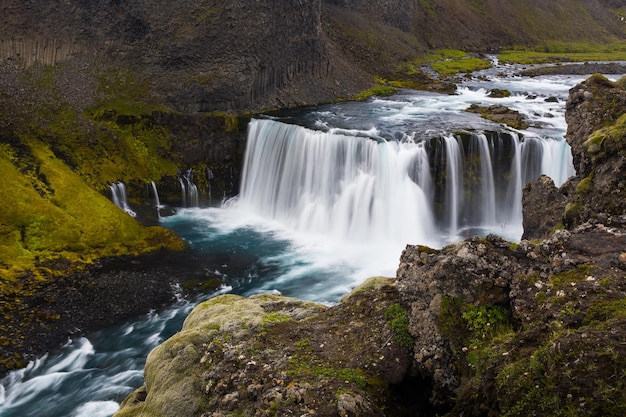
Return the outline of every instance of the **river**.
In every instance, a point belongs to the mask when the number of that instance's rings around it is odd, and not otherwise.
[[[245,267],[229,273],[228,265],[206,273],[219,275],[224,285],[217,291],[195,300],[181,300],[172,307],[68,342],[60,351],[46,355],[0,381],[0,416],[105,417],[114,414],[123,398],[143,383],[143,365],[150,350],[181,328],[182,321],[197,302],[220,293],[252,294],[269,291],[331,305],[362,280],[373,275],[394,276],[401,250],[408,242],[438,247],[473,233],[497,233],[515,241],[521,237],[521,185],[528,175],[548,174],[560,185],[573,173],[569,151],[563,139],[566,129],[564,110],[568,90],[586,76],[550,76],[531,78],[500,75],[506,67],[463,82],[455,96],[405,90],[393,96],[372,99],[366,102],[334,104],[285,112],[252,121],[241,195],[218,208],[184,208],[161,220],[162,225],[180,233],[199,256],[221,253],[225,259],[243,259]],[[473,176],[493,182],[476,203],[467,202],[468,179],[451,179],[468,175],[464,169],[472,158],[458,149],[471,148],[453,135],[468,128],[476,138],[477,155],[505,145],[519,153],[500,168],[501,162],[482,158],[480,168]],[[512,131],[464,111],[471,104],[502,104],[525,115],[533,126],[524,131]],[[540,143],[542,161],[525,161],[519,141]],[[490,98],[489,91],[495,88],[510,90],[510,97]],[[445,191],[437,190],[443,184],[433,176],[438,170],[446,170]],[[484,140],[480,136],[483,131],[501,132]],[[440,149],[428,140],[440,136]]]

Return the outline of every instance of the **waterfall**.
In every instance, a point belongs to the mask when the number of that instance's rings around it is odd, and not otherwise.
[[[431,241],[435,235],[432,212],[426,195],[413,176],[424,186],[430,179],[424,174],[428,172],[427,154],[423,145],[392,142],[377,142],[370,139],[327,132],[314,131],[297,126],[265,120],[254,120],[250,125],[239,204],[267,217],[281,222],[296,230],[332,236],[338,239],[361,240],[374,239],[382,244],[386,240],[408,242]]]
[[[463,168],[462,154],[457,139],[452,135],[442,137],[446,147],[446,198],[445,205],[448,209],[447,219],[449,234],[454,235],[458,233],[459,212],[463,202],[463,185],[462,166]]]
[[[153,193],[155,201],[155,206],[157,210],[157,216],[160,217],[160,211],[162,207],[160,203],[159,195],[158,192],[157,187],[154,181],[151,181],[151,186]]]
[[[120,208],[133,217],[136,217],[136,213],[131,209],[127,202],[126,188],[123,182],[121,182],[111,183],[110,188],[112,196],[112,200],[115,205]]]
[[[198,191],[197,187],[193,181],[193,173],[190,167],[184,174],[181,172],[178,173],[178,181],[181,186],[182,202],[183,207],[198,207]]]
[[[568,174],[567,159],[562,153],[564,141],[522,137],[508,132],[470,133],[451,135],[415,142],[411,140],[386,142],[337,131],[322,132],[271,120],[253,120],[250,124],[239,205],[296,230],[350,240],[394,241],[408,243],[441,244],[463,235],[493,232],[509,237],[514,232],[519,239],[522,221],[521,198],[523,184],[551,171],[563,176]]]

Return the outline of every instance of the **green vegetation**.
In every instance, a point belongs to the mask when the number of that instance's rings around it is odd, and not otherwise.
[[[588,151],[593,157],[597,157],[602,151],[605,140],[615,141],[619,141],[626,137],[626,114],[623,114],[609,126],[595,131],[584,144]]]
[[[584,281],[591,273],[594,265],[586,264],[582,264],[575,267],[575,268],[552,275],[549,279],[549,283],[556,289],[560,289],[569,285],[574,284],[578,282]]]
[[[353,99],[358,101],[362,101],[366,100],[371,97],[376,96],[385,96],[393,94],[397,92],[399,88],[389,85],[384,85],[386,80],[377,79],[377,84],[373,87],[367,90],[361,92],[356,95]]]
[[[523,48],[507,50],[500,53],[498,56],[500,63],[537,64],[547,64],[561,62],[607,61],[617,61],[626,59],[626,45],[622,42],[617,42],[610,44],[572,43],[557,42],[547,42],[541,50],[536,48],[530,49]]]
[[[385,318],[389,326],[394,333],[396,341],[399,345],[407,348],[408,349],[413,349],[414,341],[409,331],[409,320],[407,310],[399,304],[392,304],[385,312]]]
[[[425,55],[421,58],[415,60],[406,66],[405,72],[410,75],[420,71],[420,66],[429,66],[441,76],[453,76],[459,73],[469,73],[480,70],[489,68],[493,65],[490,60],[469,55],[463,51],[457,50],[449,50],[447,49],[434,51]]]
[[[469,73],[480,70],[490,68],[492,64],[489,60],[473,57],[468,57],[460,59],[451,59],[435,62],[431,64],[431,68],[443,76],[451,76],[460,73]]]
[[[304,339],[293,343],[296,350],[294,354],[288,361],[288,374],[297,379],[301,379],[325,377],[356,384],[360,389],[364,389],[373,382],[361,369],[348,368],[337,366],[329,362],[324,361],[314,354],[309,340]]]

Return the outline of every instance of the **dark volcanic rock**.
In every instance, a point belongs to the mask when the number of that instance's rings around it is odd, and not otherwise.
[[[565,407],[572,395],[590,398],[576,405],[582,410],[596,416],[617,415],[626,409],[626,399],[620,394],[600,396],[594,381],[602,380],[618,391],[623,381],[616,371],[615,365],[623,366],[626,345],[616,342],[625,336],[623,299],[626,295],[626,265],[621,260],[626,243],[626,230],[587,224],[572,231],[560,231],[536,246],[524,241],[519,245],[511,245],[497,237],[475,238],[448,246],[439,251],[409,245],[402,256],[398,274],[398,287],[403,301],[409,308],[410,330],[415,339],[414,358],[423,377],[433,381],[431,405],[442,412],[451,411],[448,415],[467,416],[498,415],[516,410],[512,415],[532,415],[542,410],[549,411]],[[562,376],[562,370],[567,370],[569,377]],[[535,394],[526,390],[537,389]]]
[[[626,113],[626,93],[623,88],[600,75],[594,75],[582,83],[574,87],[570,91],[566,105],[566,119],[568,126],[566,137],[568,142],[572,148],[572,153],[577,175],[583,178],[590,174],[592,169],[590,156],[584,144],[593,132],[601,128],[614,123],[621,116]]]
[[[71,1],[46,5],[33,0],[4,2],[0,7],[4,22],[0,27],[0,60],[20,65],[45,64],[60,64],[79,59],[89,63],[84,69],[96,73],[107,68],[123,69],[148,81],[156,98],[179,111],[194,112],[258,110],[325,101],[338,97],[348,97],[369,86],[370,81],[360,69],[336,63],[322,35],[320,0],[287,2],[203,1],[156,2],[152,0],[125,2],[111,0],[99,2]],[[335,65],[340,65],[341,71],[335,71]]]
[[[563,225],[563,215],[568,201],[564,192],[556,187],[552,179],[544,175],[525,186],[523,190],[522,204],[523,212],[523,234],[522,239],[542,239],[547,237],[558,227]]]
[[[624,202],[626,198],[626,183],[624,174],[626,169],[626,91],[623,86],[623,80],[617,83],[612,82],[600,75],[595,75],[571,89],[566,108],[566,119],[568,123],[567,140],[571,147],[577,174],[581,180],[565,214],[565,224],[572,226],[594,219],[603,223],[622,222],[625,215]]]
[[[477,104],[472,104],[466,111],[479,114],[484,118],[490,120],[500,123],[503,123],[517,129],[525,129],[528,127],[528,123],[522,114],[503,105],[481,106]]]

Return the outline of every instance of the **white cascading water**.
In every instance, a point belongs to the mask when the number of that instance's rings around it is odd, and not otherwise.
[[[188,241],[194,252],[194,260],[188,266],[195,276],[213,271],[228,284],[219,291],[247,295],[277,290],[286,295],[331,305],[370,275],[394,276],[401,251],[408,242],[437,246],[473,233],[495,232],[516,241],[521,235],[521,186],[544,172],[559,186],[574,173],[569,147],[563,138],[566,130],[564,105],[569,89],[587,77],[499,77],[506,68],[494,68],[493,73],[467,80],[452,96],[410,91],[365,102],[328,105],[286,118],[319,129],[328,128],[326,133],[267,120],[256,120],[251,123],[243,190],[239,202],[222,207],[187,208],[160,219],[161,224],[176,231]],[[111,417],[124,397],[142,384],[144,358],[158,343],[177,331],[194,303],[185,303],[160,314],[154,314],[74,341],[60,352],[44,357],[0,380],[0,417],[27,416]],[[504,105],[519,112],[531,121],[531,128],[518,132],[492,133],[503,128],[465,111],[472,103]],[[481,210],[471,207],[484,201],[470,197],[484,170],[490,171],[496,223],[489,228]],[[180,174],[183,208],[194,205],[191,171]],[[489,170],[479,154],[468,152],[470,140],[479,141],[474,148],[490,151]],[[512,91],[508,98],[491,98],[488,90],[495,88]],[[112,197],[122,201],[121,186],[111,185]],[[450,134],[463,129],[489,133],[485,135]],[[382,137],[401,141],[384,143]]]
[[[536,178],[543,173],[555,176],[558,185],[571,175],[562,159],[568,151],[564,141],[529,138],[522,140],[514,133],[493,133],[491,139],[482,133],[469,133],[464,136],[446,135],[437,140],[435,147],[445,146],[445,157],[435,160],[432,141],[386,141],[328,131],[324,132],[271,120],[253,120],[250,124],[239,205],[295,230],[329,236],[345,241],[369,241],[428,244],[437,247],[466,234],[492,232],[518,240],[522,229],[521,197],[523,184]],[[432,162],[445,164],[444,186],[439,199],[434,192],[432,173],[437,171]],[[508,159],[501,156],[507,149]]]
[[[112,200],[115,205],[126,212],[128,214],[133,217],[136,217],[136,213],[131,209],[127,202],[127,196],[125,184],[121,182],[117,182],[110,185],[110,188],[112,196]]]
[[[371,139],[314,131],[299,126],[266,120],[255,120],[250,123],[247,149],[239,204],[262,215],[278,221],[293,229],[355,241],[375,239],[409,242],[432,242],[435,234],[432,211],[423,189],[429,181],[427,155],[423,145],[392,142],[377,142]],[[417,177],[417,183],[409,176]]]

